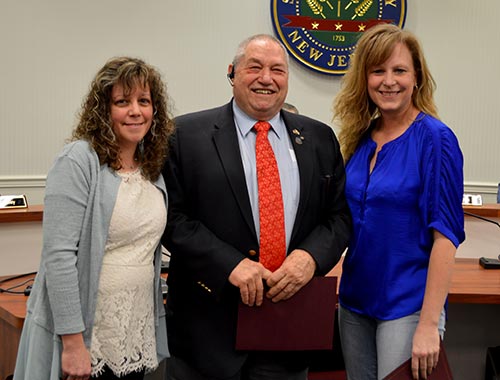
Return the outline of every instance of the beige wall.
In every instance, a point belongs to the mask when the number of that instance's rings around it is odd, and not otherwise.
[[[27,193],[32,204],[42,203],[45,176],[55,155],[71,132],[79,105],[93,75],[109,57],[124,54],[142,57],[159,68],[164,74],[174,101],[176,115],[222,104],[230,98],[231,90],[225,78],[226,69],[240,40],[254,33],[273,33],[270,15],[270,2],[262,0],[242,1],[194,1],[146,0],[139,3],[131,0],[96,0],[78,1],[56,0],[23,0],[4,2],[0,14],[0,48],[3,53],[0,62],[0,193]],[[408,0],[406,28],[417,33],[422,41],[432,71],[438,83],[437,100],[442,119],[457,132],[465,157],[465,191],[484,194],[486,202],[495,202],[496,185],[500,180],[500,162],[497,146],[500,140],[500,109],[497,89],[500,84],[500,49],[496,48],[500,35],[500,29],[496,27],[500,4],[498,0],[469,1],[465,0]],[[289,101],[297,106],[301,112],[330,124],[332,99],[339,89],[339,78],[313,72],[292,60],[291,65]]]
[[[25,273],[30,272],[36,272],[39,266],[42,246],[42,233],[41,222],[25,222],[21,223],[0,223],[0,276]]]

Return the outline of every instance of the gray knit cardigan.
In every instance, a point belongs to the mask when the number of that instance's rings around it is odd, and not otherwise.
[[[40,267],[27,306],[34,322],[57,335],[82,332],[86,346],[90,347],[100,271],[112,213],[121,179],[122,178],[106,165],[100,165],[97,155],[86,141],[77,141],[67,145],[56,159],[47,177],[43,222],[43,247]],[[155,271],[155,309],[158,360],[168,356],[164,308],[160,282],[161,258],[161,245],[157,246],[154,259]],[[153,184],[161,190],[167,204],[167,194],[162,176]]]

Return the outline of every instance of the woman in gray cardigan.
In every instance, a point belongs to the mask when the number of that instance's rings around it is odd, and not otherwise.
[[[27,306],[27,313],[20,344],[14,376],[14,380],[105,379],[142,379],[145,372],[153,370],[168,353],[163,303],[160,281],[161,253],[160,239],[166,222],[167,197],[161,171],[167,152],[167,141],[174,128],[168,107],[166,88],[157,70],[139,59],[119,57],[109,60],[96,75],[82,107],[80,118],[71,140],[56,159],[47,177],[43,224],[43,246],[41,264]]]

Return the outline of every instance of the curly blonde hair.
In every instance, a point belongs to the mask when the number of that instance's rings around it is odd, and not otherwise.
[[[341,90],[335,98],[333,106],[334,120],[340,128],[339,138],[345,162],[350,159],[363,135],[368,129],[372,120],[380,116],[377,107],[369,97],[367,87],[367,74],[369,69],[386,61],[391,55],[396,44],[401,43],[407,47],[411,54],[416,75],[417,81],[412,97],[413,104],[418,110],[437,118],[437,109],[433,97],[436,86],[435,82],[428,68],[420,43],[412,33],[401,29],[395,25],[381,24],[367,30],[361,37],[358,42],[348,70],[342,80]]]
[[[117,138],[114,132],[110,115],[112,90],[114,85],[118,84],[122,85],[126,94],[131,92],[136,86],[144,87],[149,86],[153,105],[153,121],[151,127],[136,150],[134,158],[140,163],[143,176],[150,181],[155,181],[159,176],[168,152],[168,140],[174,129],[174,125],[170,110],[166,86],[157,70],[140,59],[128,57],[116,57],[109,60],[98,72],[90,85],[90,89],[82,104],[78,123],[73,132],[70,140],[85,140],[89,142],[98,155],[101,164],[106,164],[116,171],[122,168],[119,158],[120,149]]]

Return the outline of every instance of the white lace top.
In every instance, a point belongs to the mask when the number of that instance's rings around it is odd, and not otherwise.
[[[92,376],[101,373],[105,364],[119,377],[131,372],[143,369],[149,371],[157,367],[156,345],[154,319],[154,253],[166,223],[166,212],[162,193],[150,182],[144,179],[139,170],[132,173],[119,174],[122,178],[111,220],[101,272],[91,346]]]

